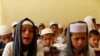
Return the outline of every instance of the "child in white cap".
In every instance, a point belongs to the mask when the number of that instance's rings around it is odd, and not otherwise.
[[[55,37],[53,31],[50,28],[46,28],[41,31],[41,42],[43,44],[44,47],[47,47],[48,49],[47,49],[48,52],[50,46],[51,47],[54,44],[54,38]],[[45,48],[44,48],[45,49]],[[45,50],[44,51],[45,51]]]
[[[55,36],[55,39],[54,39],[56,43],[64,43],[65,42],[64,38],[60,35],[59,36],[59,32],[58,23],[56,21],[52,21],[51,23],[50,21],[50,27],[52,30]]]
[[[62,35],[63,31],[63,27],[60,23],[58,26],[59,30],[58,34]]]
[[[16,21],[12,23],[12,37],[13,39],[14,31],[15,29],[18,23],[18,21],[17,23]]]
[[[13,22],[12,25],[13,29],[14,28],[17,26],[18,22]]]
[[[95,30],[96,30],[97,26],[96,25],[96,21],[95,17],[91,16],[86,16],[84,20],[87,24],[88,28],[88,31]]]
[[[12,39],[12,33],[10,29],[7,25],[2,25],[0,28],[0,36],[1,40],[0,45],[0,50],[2,51],[7,43],[11,41]]]
[[[42,40],[41,44],[42,43],[44,47],[44,51],[49,51],[50,49],[50,47],[56,47],[57,50],[62,50],[64,47],[64,45],[60,43],[56,43],[54,40],[54,36],[55,37],[53,32],[50,28],[46,28],[42,30],[41,33],[41,42]]]
[[[93,49],[89,47],[88,42],[88,28],[86,23],[82,21],[76,21],[78,22],[74,22],[70,24],[69,24],[67,32],[67,38],[66,36],[67,40],[67,47],[61,52],[59,56],[95,56],[95,53]]]
[[[46,26],[42,23],[41,22],[38,28],[39,28],[39,34],[41,34],[41,29],[42,31],[45,27]]]
[[[16,25],[17,27],[18,22],[13,22],[12,24],[13,32],[14,32]]]
[[[4,50],[4,51],[2,55],[3,56],[44,56],[43,48],[42,44],[37,44],[37,36],[35,26],[33,22],[34,21],[29,20],[31,19],[26,18],[24,19],[18,23],[15,29],[14,33],[14,37],[13,42],[8,43],[5,47]]]
[[[58,35],[59,28],[58,27],[58,23],[56,21],[52,21],[51,23],[50,21],[50,27],[56,36],[57,35]]]

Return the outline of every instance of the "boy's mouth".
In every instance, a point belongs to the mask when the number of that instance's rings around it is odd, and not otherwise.
[[[29,40],[31,38],[27,37],[24,37],[24,40]]]

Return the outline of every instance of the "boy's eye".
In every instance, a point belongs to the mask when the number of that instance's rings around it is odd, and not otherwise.
[[[73,39],[76,40],[76,41],[80,39],[78,38]]]
[[[86,37],[83,37],[80,39],[85,40]]]
[[[27,30],[23,29],[20,31],[24,32]]]
[[[33,30],[29,30],[29,32],[33,32]]]
[[[46,40],[48,39],[43,39]]]
[[[2,36],[2,40],[5,40],[7,38],[3,37]]]

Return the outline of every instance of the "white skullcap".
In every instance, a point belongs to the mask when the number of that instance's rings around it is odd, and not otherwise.
[[[25,21],[21,24],[24,25],[28,24],[31,25],[33,24],[29,21]]]
[[[11,33],[12,33],[10,29],[7,25],[4,25],[0,27],[0,35],[5,35]]]
[[[91,20],[95,18],[92,16],[86,16],[84,20],[87,24],[88,28],[88,31],[95,30],[95,27],[93,21]]]
[[[13,22],[12,24],[12,28],[13,27],[19,23],[17,22]]]
[[[50,22],[50,26],[54,24],[58,24],[57,25],[59,24],[55,21],[51,21],[53,22]]]
[[[95,18],[92,16],[86,16],[84,21],[90,20]]]
[[[48,28],[46,28],[41,31],[41,35],[49,34],[53,34],[53,33],[52,29]]]
[[[58,26],[59,28],[63,28],[63,27],[60,23]]]
[[[84,23],[76,23],[74,24],[70,24],[70,32],[75,32],[73,33],[82,32],[86,32],[86,24]]]

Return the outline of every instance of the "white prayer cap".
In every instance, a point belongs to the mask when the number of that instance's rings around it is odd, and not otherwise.
[[[53,33],[52,29],[48,28],[46,28],[41,31],[41,35],[49,34],[53,34]]]
[[[86,16],[84,20],[85,21],[90,20],[95,18],[92,16]]]
[[[4,25],[0,27],[0,35],[5,35],[11,33],[12,33],[10,29],[7,25]]]
[[[29,21],[25,21],[21,24],[24,25],[28,24],[31,25],[33,24]]]
[[[59,24],[55,21],[51,21],[53,22],[50,22],[50,26],[54,24],[58,24],[57,25]]]
[[[84,20],[87,24],[88,28],[88,31],[95,30],[95,27],[92,19],[94,19],[94,17],[92,16],[86,16]]]
[[[19,23],[17,22],[13,22],[12,24],[12,28],[13,27]]]
[[[63,28],[63,27],[60,23],[58,26],[59,28]]]
[[[84,23],[73,23],[75,24],[70,24],[70,32],[75,32],[73,33],[82,32],[86,32],[86,24]]]

